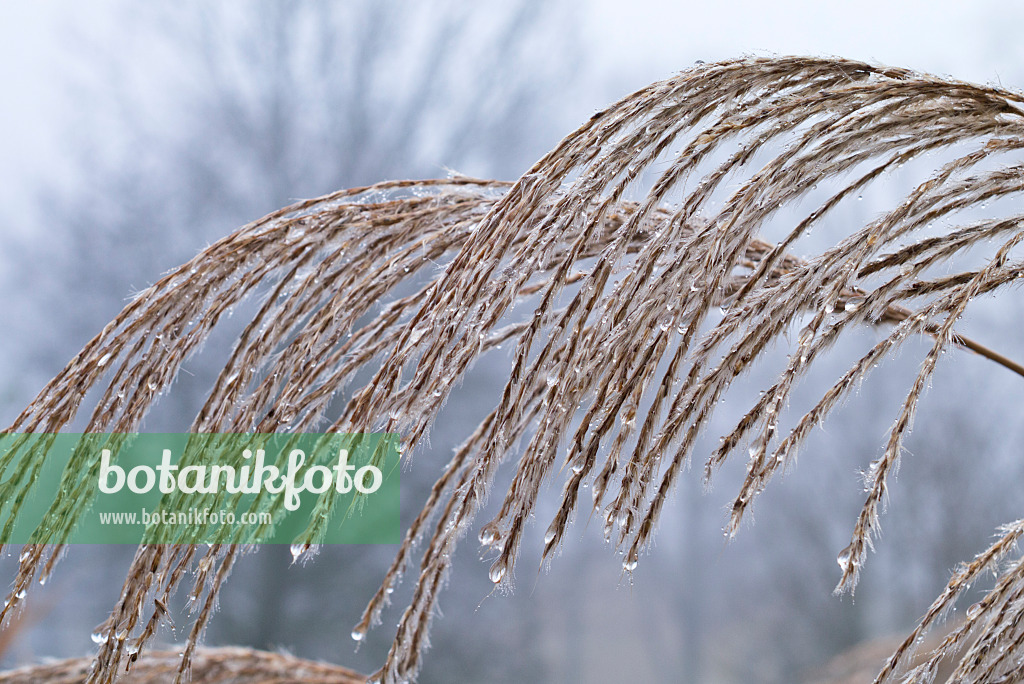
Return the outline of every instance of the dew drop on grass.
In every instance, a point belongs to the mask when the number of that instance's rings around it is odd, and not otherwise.
[[[106,353],[97,361],[97,365],[100,367],[104,366],[109,360],[111,356],[111,353]]]
[[[982,604],[979,602],[975,603],[968,608],[966,612],[966,619],[971,620],[976,619],[980,614],[982,610]]]
[[[852,544],[842,550],[837,557],[837,562],[844,573],[849,570],[852,562],[852,556],[853,548],[852,550]]]
[[[355,628],[351,633],[351,637],[354,641],[358,642],[362,641],[365,637],[365,630],[359,628]]]
[[[623,562],[623,569],[628,572],[632,572],[636,568],[638,564],[638,554],[634,551],[630,551],[626,556]]]
[[[106,635],[98,632],[94,632],[90,636],[91,641],[96,644],[103,644],[106,640]]]
[[[491,567],[488,574],[490,580],[495,584],[497,584],[501,582],[505,575],[507,570],[507,566],[504,560],[499,558]]]
[[[496,526],[490,522],[482,528],[479,533],[479,541],[482,545],[491,546],[498,538],[498,534]]]

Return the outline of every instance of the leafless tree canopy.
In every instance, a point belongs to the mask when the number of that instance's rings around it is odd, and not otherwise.
[[[853,61],[779,57],[701,65],[630,95],[592,117],[513,184],[453,177],[446,180],[382,183],[295,204],[239,229],[142,292],[52,380],[8,429],[13,432],[59,432],[71,423],[90,389],[98,395],[86,431],[131,432],[220,319],[249,297],[261,301],[190,429],[199,432],[338,430],[400,432],[412,467],[434,468],[421,446],[443,402],[481,355],[503,344],[512,348],[512,368],[498,403],[447,463],[353,635],[360,640],[375,623],[420,547],[413,594],[378,679],[391,683],[415,677],[456,544],[472,528],[494,557],[489,576],[497,586],[510,584],[525,527],[546,481],[562,480],[561,503],[545,534],[544,556],[558,548],[573,516],[597,515],[629,573],[650,544],[665,502],[685,467],[699,457],[708,481],[726,459],[745,459],[748,465],[725,529],[732,536],[767,482],[791,463],[808,434],[874,369],[911,337],[930,341],[881,452],[865,469],[865,503],[839,556],[839,590],[852,590],[879,528],[879,516],[917,407],[944,352],[984,354],[1021,374],[1021,367],[969,339],[955,326],[976,298],[1001,294],[1024,274],[1018,244],[1024,237],[1017,205],[1024,182],[1021,94]],[[1016,672],[1022,641],[1024,560],[1005,563],[1024,527],[1010,522],[989,549],[956,570],[947,587],[878,676],[878,681],[930,681],[941,658],[964,648],[954,680],[992,682]],[[243,549],[140,546],[104,633],[90,681],[106,682],[154,635],[175,587],[190,580],[196,613],[180,669],[188,667],[221,585]],[[780,347],[789,352],[777,376],[710,453],[700,445],[711,415],[745,372]],[[794,387],[848,332],[875,326],[881,339],[829,385],[810,409],[794,413],[788,406]],[[7,619],[36,579],[49,574],[86,495],[63,504],[50,544],[26,547],[3,618]],[[994,569],[998,581],[933,653],[908,672],[903,665],[919,637],[949,610],[964,589]],[[906,164],[926,167],[925,179],[882,214],[858,225],[849,219],[856,201]],[[476,519],[503,461],[514,471],[494,519]],[[828,237],[816,254],[797,256],[813,232]],[[325,424],[329,401],[340,395],[348,402],[335,421]]]

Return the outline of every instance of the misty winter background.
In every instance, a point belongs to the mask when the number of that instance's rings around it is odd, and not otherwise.
[[[221,236],[293,200],[386,179],[467,175],[513,179],[592,113],[629,92],[694,64],[746,54],[822,54],[877,61],[974,81],[1024,89],[1023,10],[1001,3],[801,3],[639,3],[509,0],[499,3],[415,2],[62,2],[0,3],[0,419],[7,425],[49,379],[138,291]],[[835,555],[846,544],[863,497],[857,472],[875,457],[919,357],[912,344],[819,431],[792,473],[769,488],[736,541],[723,543],[724,507],[736,485],[728,470],[705,495],[695,468],[680,485],[651,552],[629,582],[595,526],[580,520],[551,568],[537,572],[544,520],[525,541],[513,596],[494,595],[472,539],[464,543],[435,627],[421,682],[619,681],[788,682],[806,678],[832,656],[858,643],[899,633],[912,625],[945,583],[952,568],[984,547],[997,525],[1020,516],[1021,379],[965,353],[944,361],[921,408],[875,554],[871,556],[854,600],[830,594],[839,576]],[[315,563],[292,566],[287,548],[266,548],[240,563],[227,585],[205,642],[275,648],[369,672],[383,659],[410,582],[395,594],[395,606],[357,652],[348,634],[395,551],[390,547],[329,548]],[[76,547],[34,598],[0,656],[2,667],[91,653],[90,632],[111,607],[133,549]],[[453,446],[471,430],[502,385],[503,357],[481,363],[449,403],[430,440],[403,478],[403,517],[413,516]],[[145,428],[182,429],[212,383],[217,365],[203,354],[192,361]],[[1015,313],[991,305],[964,323],[963,331],[1019,359],[1024,358],[1024,344]],[[868,196],[853,221],[870,220],[886,197]],[[13,578],[13,559],[6,557],[0,569]]]

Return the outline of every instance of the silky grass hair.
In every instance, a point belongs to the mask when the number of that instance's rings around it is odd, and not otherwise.
[[[511,369],[496,405],[447,462],[353,634],[359,640],[378,622],[395,586],[419,554],[412,600],[402,613],[389,655],[374,679],[391,683],[416,678],[437,600],[459,541],[472,529],[494,556],[488,575],[499,587],[510,583],[526,526],[547,481],[562,481],[561,501],[544,535],[544,557],[559,547],[573,516],[594,512],[629,572],[649,547],[665,502],[688,464],[700,457],[708,482],[726,460],[745,459],[748,466],[725,525],[733,536],[760,492],[790,464],[810,433],[870,372],[912,337],[930,341],[880,453],[866,470],[866,497],[839,560],[838,591],[853,590],[879,528],[879,517],[922,395],[946,349],[980,353],[1024,376],[1024,369],[954,329],[970,304],[984,295],[1002,295],[1024,275],[1020,253],[1024,167],[1012,159],[1024,148],[1024,96],[1012,91],[836,58],[745,58],[699,66],[644,88],[591,117],[514,183],[464,178],[380,183],[295,204],[239,229],[143,291],[43,389],[7,432],[59,432],[70,424],[88,392],[99,394],[85,432],[131,432],[220,319],[246,298],[263,297],[190,428],[193,432],[386,431],[403,435],[403,458],[424,468],[423,442],[442,405],[482,354],[503,344],[512,346]],[[875,681],[931,682],[941,657],[963,650],[953,680],[991,683],[1014,672],[1023,653],[1024,559],[1006,563],[1024,529],[1021,520],[1007,525],[991,547],[956,570],[948,585]],[[103,635],[88,681],[109,683],[155,634],[175,588],[190,582],[195,614],[178,673],[187,673],[220,588],[242,547],[139,546]],[[712,415],[740,377],[779,346],[788,351],[782,369],[710,453],[696,452]],[[791,415],[789,399],[810,368],[854,330],[879,329],[881,337],[799,415]],[[50,544],[26,546],[2,619],[8,621],[36,580],[50,573],[86,496],[64,503]],[[993,569],[999,580],[931,655],[905,671],[915,644],[973,582]],[[925,178],[877,216],[859,224],[849,205],[906,165],[928,166]],[[328,402],[345,389],[348,403],[325,429]],[[488,495],[500,496],[500,508],[491,521],[477,518]],[[2,498],[12,520],[29,485]],[[515,471],[505,491],[492,490],[500,465]],[[821,250],[797,257],[812,230]],[[1011,208],[995,217],[970,213],[990,206]],[[768,241],[766,227],[786,227]]]

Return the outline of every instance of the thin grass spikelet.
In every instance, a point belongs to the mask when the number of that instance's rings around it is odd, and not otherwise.
[[[1019,93],[839,58],[743,58],[698,66],[631,94],[594,115],[513,183],[464,178],[380,183],[294,204],[239,229],[146,289],[69,363],[12,424],[7,432],[61,432],[75,418],[87,393],[99,393],[86,432],[131,433],[222,317],[247,301],[257,306],[190,428],[195,432],[348,431],[401,433],[406,466],[433,469],[437,480],[352,634],[361,641],[379,624],[395,587],[408,573],[414,583],[385,663],[372,680],[390,683],[415,679],[457,546],[472,532],[489,553],[489,577],[499,589],[511,586],[527,528],[549,483],[560,493],[554,516],[542,522],[544,559],[559,549],[574,518],[595,517],[627,573],[642,563],[678,479],[695,460],[710,483],[725,462],[742,461],[747,465],[724,525],[727,536],[736,534],[761,492],[791,463],[812,432],[875,368],[913,339],[928,340],[920,367],[904,396],[879,456],[865,459],[865,500],[844,550],[838,550],[838,591],[852,591],[880,529],[882,512],[920,402],[947,350],[983,355],[1023,376],[1024,368],[966,336],[957,326],[977,299],[1003,295],[1024,276],[1024,215],[1018,211],[1024,183],[1024,97]],[[988,551],[961,568],[876,681],[925,681],[942,655],[962,648],[957,681],[999,681],[1021,657],[1024,563],[1005,561],[1024,528],[1014,522]],[[146,544],[138,550],[109,619],[89,681],[107,682],[154,637],[174,589],[187,586],[196,608],[178,676],[185,675],[230,569],[248,549],[232,545],[164,547]],[[424,445],[440,409],[483,355],[503,345],[511,357],[507,377],[492,408],[445,463],[436,462]],[[996,567],[996,585],[930,660],[905,674],[906,654],[970,583]],[[809,409],[793,410],[791,399],[828,354],[865,327],[878,331],[876,342],[815,394]],[[61,547],[39,545],[24,549],[9,605],[52,569]],[[918,173],[903,196],[872,217],[852,210],[861,195],[913,169]],[[746,402],[730,431],[708,447],[708,427],[723,401]],[[774,378],[752,402],[736,388],[738,381],[775,360]],[[480,515],[491,498],[496,512],[486,521]],[[344,396],[344,407],[332,414],[331,399]],[[31,477],[16,484],[22,494],[31,489]]]

